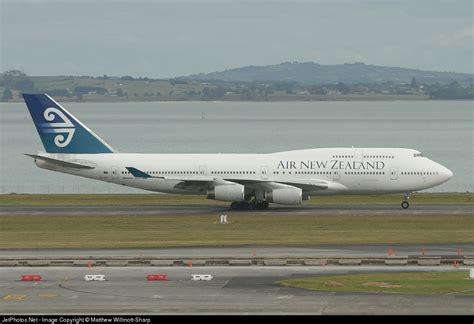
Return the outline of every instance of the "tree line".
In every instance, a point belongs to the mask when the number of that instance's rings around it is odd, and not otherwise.
[[[173,88],[167,92],[169,98],[175,95],[174,86],[190,87],[189,89],[179,96],[203,100],[224,100],[231,97],[235,100],[264,100],[277,92],[290,96],[329,95],[374,94],[403,95],[424,95],[434,100],[474,99],[474,87],[472,82],[464,86],[454,80],[447,84],[435,83],[431,84],[418,82],[414,77],[411,82],[407,83],[384,82],[360,83],[355,84],[340,82],[336,84],[324,84],[320,85],[306,84],[290,81],[246,82],[200,81],[193,81],[178,79],[171,79],[167,80]],[[135,78],[128,76],[114,79],[125,81],[123,87],[109,89],[105,86],[75,86],[71,89],[57,88],[40,89],[30,77],[21,71],[11,70],[0,74],[0,87],[5,88],[1,95],[1,101],[9,101],[13,99],[12,89],[23,93],[46,92],[53,96],[68,97],[75,97],[79,100],[83,100],[83,96],[89,94],[106,95],[129,98],[127,87],[137,81],[145,81],[149,84],[157,80],[145,78]],[[162,96],[161,89],[157,87],[159,91],[143,93],[145,97]],[[95,78],[106,81],[110,79],[106,74],[102,77]],[[201,84],[201,90],[192,86]],[[134,99],[140,96],[133,91]]]

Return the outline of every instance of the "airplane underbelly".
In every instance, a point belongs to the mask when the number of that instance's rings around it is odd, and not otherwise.
[[[128,181],[128,183],[122,183],[125,185],[131,186],[137,188],[150,191],[167,193],[180,194],[206,194],[207,192],[206,188],[203,187],[191,186],[184,187],[179,185],[183,182],[177,180],[175,181],[170,180],[154,179],[133,179]]]
[[[379,180],[371,179],[369,180],[359,180],[358,183],[358,188],[359,190],[368,191],[376,191],[380,189],[380,185]]]

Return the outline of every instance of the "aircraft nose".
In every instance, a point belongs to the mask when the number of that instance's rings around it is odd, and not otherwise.
[[[453,175],[452,171],[447,168],[443,166],[441,166],[441,170],[439,172],[442,178],[442,181],[445,182],[452,178]]]
[[[453,175],[452,171],[445,167],[444,166],[444,170],[442,171],[443,175],[447,178],[445,179],[447,180],[451,179]]]

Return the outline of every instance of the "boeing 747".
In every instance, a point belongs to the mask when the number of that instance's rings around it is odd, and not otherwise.
[[[404,193],[401,208],[409,208],[410,193],[439,185],[449,180],[453,175],[451,171],[442,165],[427,158],[417,150],[402,148],[321,148],[262,154],[161,154],[119,153],[47,94],[22,94],[43,144],[45,152],[29,155],[40,168],[155,192],[178,194],[195,194],[206,195],[210,199],[229,201],[231,209],[266,209],[270,203],[289,205],[298,205],[311,196],[349,194],[381,194]]]

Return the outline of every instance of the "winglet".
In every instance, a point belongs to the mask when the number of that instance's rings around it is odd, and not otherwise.
[[[126,167],[126,168],[134,177],[139,178],[150,178],[153,177],[144,172],[132,167]]]

